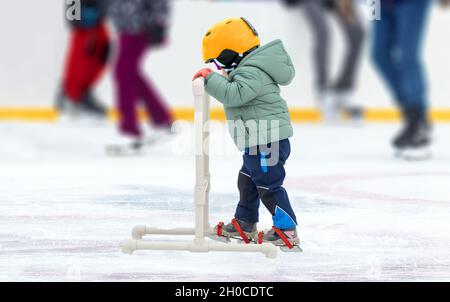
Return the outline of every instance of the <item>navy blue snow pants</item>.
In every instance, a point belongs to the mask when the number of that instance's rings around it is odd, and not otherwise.
[[[290,154],[290,141],[287,139],[264,146],[253,147],[245,150],[243,157],[243,165],[239,173],[238,182],[238,186],[240,194],[240,199],[235,214],[235,218],[239,220],[251,223],[255,223],[259,221],[259,214],[258,212],[261,200],[273,217],[273,225],[282,230],[293,228],[297,225],[296,217],[290,203],[286,190],[282,187],[285,177],[285,172],[284,165]]]

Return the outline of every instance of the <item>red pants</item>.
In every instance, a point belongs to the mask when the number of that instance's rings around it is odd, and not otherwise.
[[[74,28],[71,34],[69,51],[67,56],[63,81],[63,88],[65,96],[74,102],[78,102],[90,91],[102,74],[106,66],[109,50],[109,35],[105,24],[101,23],[97,27],[90,29],[78,28]]]

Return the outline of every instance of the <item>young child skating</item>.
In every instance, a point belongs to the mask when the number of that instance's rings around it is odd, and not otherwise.
[[[205,79],[206,92],[223,104],[231,134],[237,147],[243,151],[243,164],[238,177],[238,186],[240,197],[234,218],[229,224],[220,223],[216,228],[217,235],[227,237],[241,237],[246,242],[253,240],[268,242],[282,246],[299,245],[299,240],[296,229],[297,221],[286,191],[282,186],[285,178],[284,165],[290,154],[290,144],[289,139],[293,134],[287,103],[280,95],[280,85],[288,85],[295,76],[294,66],[281,41],[277,39],[261,47],[257,31],[245,18],[231,18],[222,21],[212,27],[205,35],[203,41],[203,58],[206,63],[214,63],[217,68],[222,71],[222,75],[206,68],[195,74],[194,79],[201,77]],[[265,234],[258,233],[257,229],[260,201],[268,209],[273,219],[273,228]]]

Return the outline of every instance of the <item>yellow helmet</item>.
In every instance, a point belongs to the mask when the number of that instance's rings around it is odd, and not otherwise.
[[[260,45],[260,40],[257,32],[253,26],[245,19],[241,17],[242,18],[228,18],[216,24],[208,30],[203,40],[203,59],[205,63],[211,62],[215,59],[217,59],[225,52],[231,52],[242,55],[256,48]]]

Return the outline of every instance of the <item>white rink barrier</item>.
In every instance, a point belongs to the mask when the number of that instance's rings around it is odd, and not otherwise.
[[[196,182],[194,190],[195,214],[195,228],[162,229],[144,226],[137,226],[132,229],[132,239],[123,243],[122,250],[124,253],[131,254],[137,250],[175,250],[202,253],[213,251],[232,252],[256,252],[263,253],[268,258],[276,258],[278,249],[277,247],[269,243],[257,244],[242,244],[235,242],[225,243],[209,239],[215,235],[214,228],[211,227],[209,221],[209,198],[210,184],[209,161],[209,129],[208,124],[210,113],[210,103],[209,96],[205,93],[204,82],[204,78],[198,78],[193,83],[193,92],[195,100],[195,115],[194,119],[195,127],[195,150]],[[177,235],[182,236],[191,235],[195,236],[192,241],[146,241],[142,240],[145,235]]]

